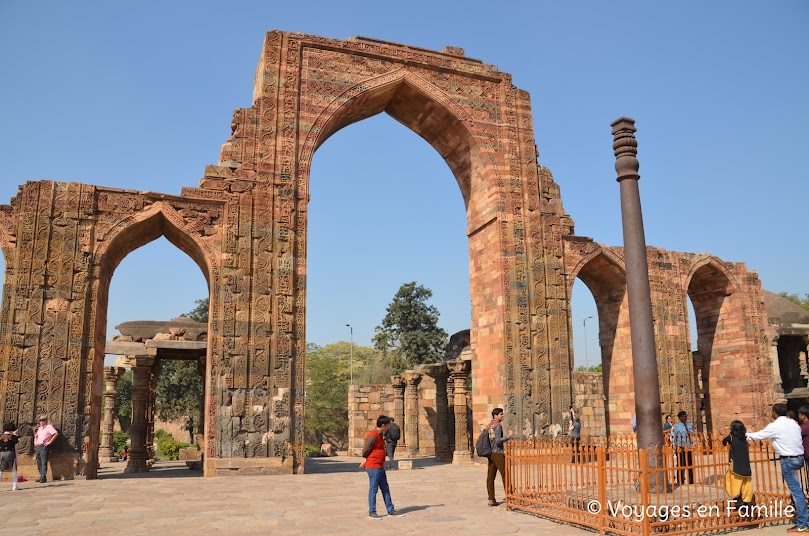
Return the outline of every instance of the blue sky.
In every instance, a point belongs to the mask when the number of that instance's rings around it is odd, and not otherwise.
[[[195,186],[227,137],[233,108],[250,106],[252,81],[265,32],[279,28],[341,39],[361,35],[438,50],[448,44],[512,74],[515,85],[531,93],[540,163],[552,170],[578,234],[612,246],[622,244],[619,206],[609,123],[621,115],[636,118],[647,243],[678,251],[709,252],[727,260],[747,262],[768,290],[809,293],[807,226],[809,150],[809,3],[797,1],[765,2],[738,1],[657,3],[637,2],[412,2],[391,7],[379,2],[325,3],[215,2],[0,2],[0,143],[4,157],[0,172],[0,203],[8,201],[26,180],[51,179],[177,194],[182,186]],[[432,289],[443,327],[451,333],[469,326],[468,262],[463,201],[449,168],[426,142],[384,114],[339,131],[316,152],[312,169],[309,241],[308,340],[322,344],[348,339],[347,323],[353,324],[355,343],[367,345],[399,285],[413,279]],[[133,319],[166,319],[187,311],[207,292],[201,271],[163,238],[132,253],[122,263],[112,279],[108,327]],[[580,281],[574,289],[573,320],[576,350],[584,347],[579,328],[584,318],[596,312],[592,298]],[[589,363],[597,359],[596,323],[588,323]]]

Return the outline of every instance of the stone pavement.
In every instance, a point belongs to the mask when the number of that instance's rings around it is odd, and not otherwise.
[[[401,518],[385,517],[378,521],[367,519],[368,477],[357,468],[359,458],[337,457],[307,460],[307,475],[298,475],[204,478],[177,462],[161,462],[150,473],[120,474],[123,464],[107,464],[99,473],[99,479],[50,482],[43,484],[24,482],[20,492],[7,491],[10,482],[0,482],[0,534],[19,535],[121,535],[138,534],[297,535],[354,534],[376,532],[404,535],[438,534],[442,536],[512,534],[524,535],[549,534],[568,536],[593,534],[585,530],[516,512],[508,512],[503,505],[495,508],[486,506],[485,467],[436,464],[428,460],[417,460],[417,469],[388,472],[395,508],[407,515]],[[763,536],[787,533],[785,526],[767,528],[748,533]],[[378,512],[382,515],[386,511],[379,495]],[[502,499],[502,484],[497,480],[498,499]]]

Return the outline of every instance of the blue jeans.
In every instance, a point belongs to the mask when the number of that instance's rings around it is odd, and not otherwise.
[[[378,489],[381,489],[386,509],[389,514],[395,512],[391,497],[385,469],[366,469],[369,479],[370,485],[368,498],[369,506],[369,514],[376,514],[376,497]]]
[[[46,479],[47,473],[47,465],[48,457],[50,446],[40,445],[36,445],[36,460],[40,476],[42,480]]]
[[[809,515],[807,512],[807,505],[806,498],[800,484],[797,472],[803,467],[804,463],[803,456],[798,457],[780,458],[783,479],[789,489],[795,504],[796,512],[796,521],[798,527],[809,527]]]

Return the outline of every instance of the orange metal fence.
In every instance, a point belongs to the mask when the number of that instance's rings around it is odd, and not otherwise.
[[[513,440],[506,443],[506,507],[511,510],[518,510],[598,530],[602,534],[707,534],[744,526],[780,523],[792,519],[791,496],[781,476],[780,463],[769,442],[748,441],[754,494],[753,504],[744,507],[727,496],[724,487],[725,474],[729,468],[728,448],[721,444],[721,437],[713,437],[709,434],[694,434],[691,448],[678,451],[668,442],[651,456],[648,451],[637,449],[634,436],[609,438],[582,438],[578,445],[569,443],[567,438],[532,440]],[[806,490],[806,481],[801,470],[802,489]]]

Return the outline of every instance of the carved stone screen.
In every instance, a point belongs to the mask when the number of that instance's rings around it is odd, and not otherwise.
[[[0,331],[0,415],[4,421],[31,423],[44,412],[62,433],[56,458],[64,475],[70,475],[86,437],[92,478],[99,442],[108,289],[114,269],[127,254],[162,235],[196,261],[210,285],[210,319],[206,378],[205,475],[300,472],[303,458],[307,213],[310,166],[314,152],[332,133],[383,111],[427,140],[445,160],[456,179],[466,205],[472,306],[471,334],[474,419],[482,422],[493,407],[504,406],[513,428],[527,434],[541,434],[550,424],[561,422],[570,403],[572,362],[569,302],[573,280],[579,276],[593,292],[598,307],[610,431],[625,431],[632,413],[631,368],[622,252],[573,235],[573,221],[566,214],[550,171],[538,165],[529,95],[512,84],[511,76],[450,46],[440,52],[364,38],[343,41],[276,31],[267,33],[256,74],[251,108],[237,109],[217,166],[207,166],[197,188],[184,188],[179,196],[120,190],[82,184],[44,181],[25,183],[10,204],[0,208],[0,239],[6,263]],[[664,410],[695,409],[696,377],[689,348],[685,301],[689,293],[701,318],[700,336],[712,353],[705,357],[705,389],[713,399],[713,422],[728,422],[724,401],[733,401],[734,417],[758,422],[771,384],[758,279],[740,264],[649,248]]]

